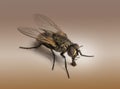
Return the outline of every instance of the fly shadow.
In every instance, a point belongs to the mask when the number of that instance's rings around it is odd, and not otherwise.
[[[30,47],[30,48],[32,48],[32,51],[34,51],[36,53],[40,55],[43,55],[45,57],[45,59],[48,59],[51,63],[53,63],[53,56],[52,53],[49,48],[46,47],[42,45],[40,47],[37,48],[33,48],[34,47],[40,43],[36,41],[36,42],[33,42],[31,45],[32,45],[32,47]],[[55,52],[55,61],[56,63],[55,64],[59,65],[61,68],[64,69],[63,65],[64,65],[64,59],[57,52]],[[20,48],[24,48],[24,47],[20,47]],[[70,63],[66,63],[70,65]],[[31,50],[31,49],[28,49]],[[28,48],[29,48],[29,47]],[[51,66],[52,67],[52,66]]]

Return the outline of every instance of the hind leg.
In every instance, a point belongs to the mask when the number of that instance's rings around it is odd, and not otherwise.
[[[40,45],[37,45],[33,47],[20,47],[18,48],[25,49],[33,49],[38,48],[43,44],[38,44]]]

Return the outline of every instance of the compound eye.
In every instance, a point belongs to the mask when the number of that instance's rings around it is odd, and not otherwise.
[[[70,49],[68,51],[68,55],[72,57],[75,57],[77,53],[76,49],[74,47],[70,47]]]

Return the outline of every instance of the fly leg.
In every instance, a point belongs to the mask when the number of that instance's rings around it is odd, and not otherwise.
[[[25,49],[31,49],[38,48],[43,44],[39,44],[39,45],[32,47],[20,47],[18,48]]]
[[[75,58],[72,58],[72,63],[71,64],[72,66],[76,66]]]
[[[70,77],[67,67],[66,57],[64,56],[64,52],[62,52],[61,55],[65,60],[65,67],[68,78],[70,78]]]
[[[52,71],[54,69],[55,61],[55,54],[53,50],[51,48],[51,51],[53,56],[53,60]]]
[[[93,57],[95,56],[86,55],[82,54],[82,53],[79,49],[78,53],[79,52],[81,56],[88,57]]]

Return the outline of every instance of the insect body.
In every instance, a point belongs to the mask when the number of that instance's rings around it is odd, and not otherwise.
[[[58,51],[56,52],[60,52],[60,54],[65,60],[65,67],[67,74],[68,78],[70,78],[70,77],[67,67],[66,56],[65,58],[64,53],[66,53],[67,51],[68,54],[72,59],[71,65],[74,66],[76,66],[75,58],[80,54],[82,56],[88,57],[92,57],[94,56],[83,55],[79,49],[80,47],[79,45],[70,41],[65,33],[54,23],[51,19],[44,15],[39,14],[35,14],[34,17],[36,23],[39,27],[39,29],[36,29],[28,27],[18,27],[18,30],[25,35],[31,37],[35,39],[39,42],[39,45],[37,45],[34,47],[21,47],[19,48],[28,49],[38,48],[42,45],[45,46],[51,50],[53,57],[53,61],[52,70],[54,69],[55,61],[55,54],[53,50]]]

